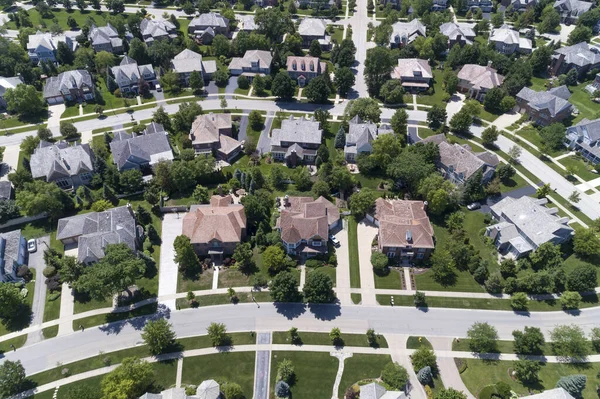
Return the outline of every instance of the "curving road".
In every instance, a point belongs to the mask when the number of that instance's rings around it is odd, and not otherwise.
[[[299,330],[328,332],[335,326],[348,333],[363,333],[370,327],[379,333],[416,335],[435,337],[464,337],[468,328],[476,321],[486,321],[495,326],[501,339],[512,339],[511,332],[526,325],[540,327],[548,336],[548,331],[559,324],[569,324],[575,322],[587,332],[596,325],[600,317],[600,308],[583,310],[576,316],[562,312],[549,312],[525,314],[516,314],[512,312],[433,308],[425,311],[407,307],[383,307],[323,305],[306,307],[300,304],[282,304],[262,303],[259,308],[253,304],[225,305],[170,312],[166,310],[162,316],[169,317],[179,338],[205,334],[207,326],[212,322],[223,322],[230,331],[283,331],[296,326]],[[21,360],[29,375],[57,366],[57,362],[68,363],[96,355],[101,351],[113,351],[135,346],[141,343],[140,331],[147,319],[144,317],[97,327],[55,338],[21,348],[14,352],[5,353],[6,359]]]

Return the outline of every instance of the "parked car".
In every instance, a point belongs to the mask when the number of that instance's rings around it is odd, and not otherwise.
[[[37,244],[35,239],[29,239],[27,243],[28,252],[31,253],[33,253],[37,251]]]
[[[340,241],[333,235],[329,235],[329,239],[335,247],[341,246],[340,245]]]
[[[162,92],[162,86],[161,88],[160,84],[156,84],[156,91],[158,92]]]
[[[481,208],[481,204],[479,202],[475,202],[467,205],[467,209],[473,211]]]

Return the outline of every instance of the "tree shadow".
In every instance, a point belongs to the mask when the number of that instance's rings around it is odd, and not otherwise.
[[[8,331],[18,331],[23,329],[29,326],[32,320],[33,315],[32,311],[30,307],[24,304],[19,304],[16,312],[15,313],[15,317],[2,319],[2,322]]]
[[[302,303],[293,303],[279,302],[275,302],[274,305],[278,313],[290,320],[297,318],[306,312],[306,305]]]
[[[333,304],[307,304],[310,311],[316,318],[320,320],[329,321],[334,320],[341,315],[341,307],[339,303]]]

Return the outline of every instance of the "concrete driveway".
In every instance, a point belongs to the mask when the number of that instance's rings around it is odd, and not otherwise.
[[[49,117],[48,119],[47,126],[52,132],[54,137],[60,136],[60,119],[62,115],[66,108],[66,104],[58,104],[54,105],[48,105],[48,113]]]
[[[9,174],[17,170],[20,150],[20,145],[11,145],[5,147],[5,153],[4,151],[3,162],[0,171],[1,176],[0,179],[2,181],[8,181],[8,174]]]
[[[457,93],[452,96],[451,101],[448,102],[447,105],[446,109],[447,113],[447,122],[449,122],[452,118],[462,107],[464,105],[465,97],[463,94]]]
[[[182,233],[182,224],[184,213],[178,214],[165,214],[163,220],[161,237],[162,241],[160,259],[158,296],[161,297],[166,295],[175,294],[177,291],[178,265],[174,261],[175,254],[173,244],[176,237]],[[165,300],[160,303],[175,311],[176,306],[175,299]]]
[[[363,219],[358,225],[357,231],[360,269],[360,276],[362,295],[362,305],[367,306],[376,306],[375,288],[373,270],[370,258],[371,258],[371,244],[378,231],[377,227]]]
[[[343,218],[342,223],[343,228],[333,234],[339,240],[340,244],[336,251],[337,260],[338,264],[336,270],[336,294],[341,304],[346,305],[344,304],[352,305],[350,290],[351,287],[350,282],[349,247],[348,243],[349,241],[348,237],[347,221]]]
[[[43,271],[45,267],[45,263],[43,257],[44,252],[48,247],[50,243],[50,236],[45,236],[36,239],[37,243],[37,251],[29,254],[28,267],[36,271],[35,285],[34,292],[28,295],[33,295],[32,310],[33,316],[31,326],[43,324],[43,316],[44,312],[47,287],[45,283],[45,278],[43,275]],[[28,334],[27,344],[32,344],[43,340],[42,331],[40,330]]]
[[[238,86],[237,80],[238,78],[237,76],[234,76],[230,77],[227,85],[225,88],[225,98],[228,99],[233,99],[233,95]]]
[[[206,86],[205,84],[204,91],[208,94],[218,94],[218,88],[215,82],[214,81],[210,81]]]
[[[261,154],[267,153],[271,151],[270,137],[269,135],[274,117],[275,113],[273,112],[268,112],[265,121],[265,125],[262,131],[257,144],[257,151]]]
[[[150,90],[150,93],[154,96],[156,101],[159,101],[164,100],[164,91],[161,91],[159,92],[155,90]]]
[[[522,115],[519,113],[514,111],[510,113],[506,113],[498,117],[493,123],[499,131],[500,130],[504,129],[516,122],[520,119]]]

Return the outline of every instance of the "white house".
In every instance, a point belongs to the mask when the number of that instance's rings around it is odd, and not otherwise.
[[[150,84],[156,84],[156,75],[153,66],[150,64],[139,66],[136,61],[126,55],[122,60],[119,66],[111,67],[111,72],[122,93],[137,92],[139,83],[143,80]]]
[[[63,34],[55,35],[39,31],[34,35],[29,35],[27,47],[28,56],[33,63],[37,63],[41,61],[47,61],[56,62],[56,53],[59,43],[62,42],[66,44],[74,52],[78,47],[78,42],[74,40],[70,37]]]

